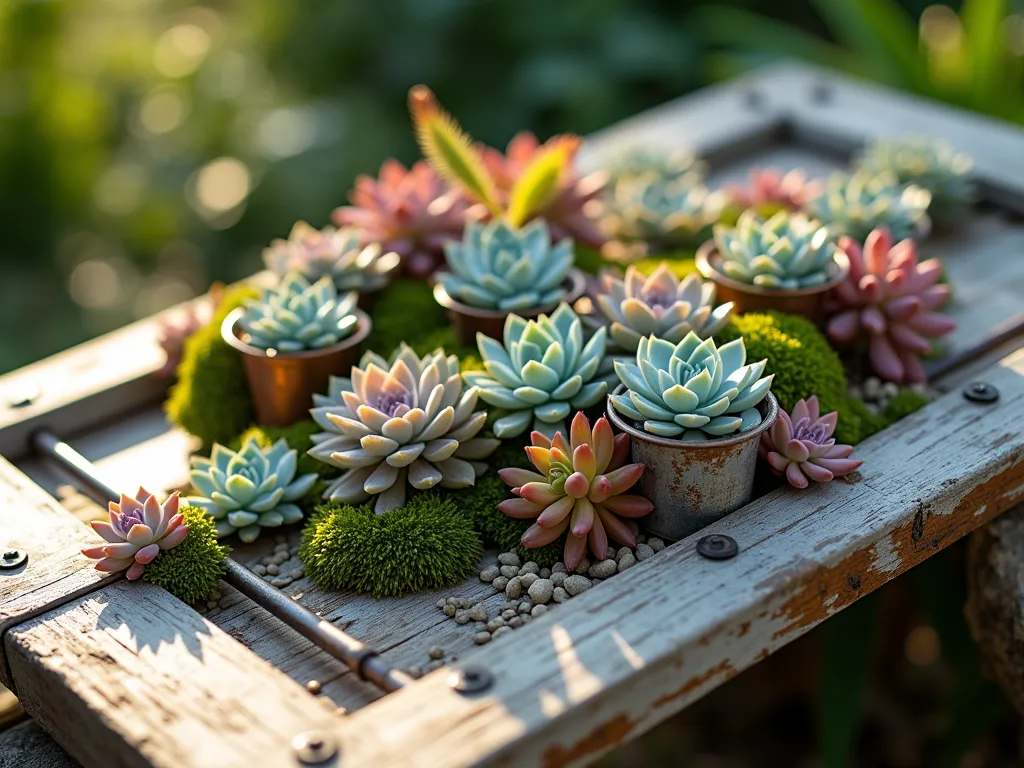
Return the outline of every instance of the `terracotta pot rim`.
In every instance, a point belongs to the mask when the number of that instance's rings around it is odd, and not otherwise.
[[[711,263],[719,254],[717,245],[713,239],[705,242],[697,251],[695,257],[695,265],[699,273],[705,278],[738,292],[768,297],[797,297],[810,296],[826,292],[840,285],[848,276],[850,267],[849,258],[843,249],[837,249],[834,260],[837,271],[833,278],[822,284],[802,289],[776,289],[740,282],[727,276]]]
[[[615,426],[635,439],[656,444],[667,448],[706,449],[719,448],[744,442],[756,438],[773,426],[778,417],[779,410],[778,401],[770,391],[758,406],[765,404],[761,423],[753,429],[733,435],[719,437],[703,441],[688,441],[654,435],[641,429],[635,427],[614,408],[609,398],[607,402],[607,415]],[[620,384],[610,395],[621,395],[626,389],[625,385]]]
[[[238,307],[230,312],[224,319],[221,325],[221,335],[224,341],[236,350],[252,357],[271,360],[294,359],[307,359],[327,356],[360,344],[366,339],[372,328],[372,321],[366,313],[358,309],[353,309],[352,313],[357,319],[357,326],[350,335],[333,345],[317,349],[269,354],[264,350],[251,345],[241,340],[235,333],[235,327],[244,312],[244,308]]]
[[[435,280],[432,275],[434,299],[444,308],[466,316],[484,319],[502,319],[513,313],[523,317],[533,317],[553,311],[558,307],[561,302],[523,310],[488,310],[467,305],[453,298],[444,288],[441,282]],[[566,289],[566,294],[562,301],[571,305],[582,296],[586,288],[586,279],[584,275],[578,268],[573,267],[568,270],[565,280],[561,283]]]

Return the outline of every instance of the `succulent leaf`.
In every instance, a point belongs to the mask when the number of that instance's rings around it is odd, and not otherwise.
[[[863,463],[859,460],[848,458],[853,450],[852,446],[837,444],[832,436],[838,422],[838,413],[834,412],[821,416],[817,396],[797,401],[790,414],[780,408],[778,419],[771,429],[762,434],[759,446],[759,455],[769,463],[777,475],[784,475],[790,484],[798,488],[806,488],[810,481],[822,483],[829,482],[835,477],[846,475],[855,470]]]
[[[239,325],[246,335],[244,340],[252,346],[262,349],[272,349],[286,353],[326,347],[340,342],[352,333],[358,322],[355,313],[357,294],[353,292],[339,296],[331,277],[326,275],[311,284],[299,273],[294,272],[286,275],[279,285],[265,291],[261,299],[247,301]]]
[[[368,292],[382,288],[401,260],[396,252],[385,253],[379,243],[362,244],[362,233],[355,229],[337,229],[330,225],[319,231],[300,220],[293,227],[287,240],[277,238],[263,252],[263,259],[266,266],[283,278],[292,272],[297,272],[310,282],[314,282],[329,275],[338,291]]]
[[[892,171],[875,172],[863,169],[850,174],[834,173],[828,178],[820,195],[808,203],[809,213],[827,225],[833,234],[847,236],[862,242],[873,229],[887,227],[896,240],[923,235],[929,227],[927,213],[932,197],[928,190],[913,184],[903,185]]]
[[[536,154],[516,180],[510,192],[507,217],[510,224],[515,227],[521,227],[533,215],[542,210],[552,201],[559,191],[559,184],[579,144],[579,137],[562,137],[560,141],[551,142]]]

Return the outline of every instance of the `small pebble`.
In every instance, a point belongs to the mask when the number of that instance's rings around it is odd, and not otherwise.
[[[423,673],[421,668],[417,665],[412,665],[407,670],[410,675],[415,678],[420,678]]]
[[[279,588],[285,587],[291,584],[293,580],[287,577],[279,577],[274,579],[270,582],[272,586]]]
[[[618,564],[617,568],[618,572],[621,572],[636,565],[637,560],[632,553],[628,553],[622,557]]]
[[[462,625],[468,624],[470,621],[470,619],[468,611],[460,611],[455,614],[454,620],[457,624]]]
[[[277,577],[273,575],[269,574],[267,574],[262,577],[264,581],[268,582],[269,583],[276,579]]]
[[[852,397],[860,400],[864,400],[862,388],[857,385],[852,384],[848,386],[848,394]]]
[[[661,539],[657,538],[650,538],[647,543],[655,553],[662,551],[665,547],[665,543]]]
[[[603,580],[604,579],[594,577],[596,578],[591,578],[592,585],[595,585],[602,582]]]
[[[593,582],[581,575],[573,575],[565,580],[564,584],[564,588],[568,595],[575,597],[590,588]]]
[[[520,574],[529,574],[527,573],[539,574],[540,570],[540,566],[536,562],[532,561],[528,561],[520,568]]]
[[[507,622],[507,628],[517,628],[522,626],[524,622],[522,617],[517,615],[511,619]]]
[[[486,622],[488,619],[488,613],[486,608],[482,603],[478,603],[470,608],[468,615],[471,620]]]
[[[457,611],[454,605],[445,604],[442,609],[445,615],[450,618],[455,616]]]
[[[929,393],[927,384],[923,382],[914,382],[909,385],[909,389],[917,394],[928,396],[931,393]]]
[[[275,576],[279,575],[280,570],[277,564],[273,563],[266,567],[266,572],[271,575]]]
[[[500,575],[500,567],[493,565],[483,569],[480,573],[480,579],[484,582],[491,582]]]
[[[512,632],[512,628],[509,626],[502,626],[492,633],[491,637],[493,639]]]
[[[554,588],[552,596],[552,600],[556,603],[560,603],[564,602],[569,599],[569,595],[563,587],[559,586]]]
[[[459,600],[457,598],[453,597],[448,597],[446,601],[447,604],[458,607]]]
[[[281,552],[276,554],[272,559],[271,557],[271,563],[279,565],[283,563],[288,560],[290,556],[288,552]]]
[[[581,575],[586,575],[588,572],[591,565],[590,561],[586,558],[584,558],[576,569],[574,573]]]
[[[567,578],[567,574],[561,571],[551,572],[550,580],[555,587],[562,587],[566,578]]]
[[[608,559],[596,563],[589,568],[588,572],[591,577],[604,579],[616,574],[616,563],[614,559]]]
[[[507,600],[501,605],[500,610],[503,612],[509,610],[515,611],[518,606],[518,601]]]
[[[305,574],[303,568],[298,568],[291,571],[289,575],[293,580],[304,578]]]
[[[432,672],[444,666],[443,660],[432,660],[426,665],[425,670],[426,673]]]
[[[875,403],[866,401],[864,405],[867,410],[874,415],[880,415],[882,409]]]
[[[863,383],[863,391],[865,399],[870,400],[877,398],[882,386],[881,381],[875,377],[868,377]]]
[[[216,600],[211,599],[206,601],[206,605],[207,609],[212,609],[217,607],[218,605],[218,601]]]
[[[518,577],[523,588],[528,590],[533,583],[539,579],[538,575],[534,573],[528,573]]]
[[[322,692],[322,687],[320,682],[316,680],[311,680],[306,683],[306,688],[309,693],[313,695],[318,695]]]
[[[613,547],[609,546],[606,552],[605,559],[612,559],[612,560],[616,559],[616,551]]]
[[[551,569],[552,573],[565,573],[566,569],[565,565],[561,562],[556,562]]]
[[[637,545],[635,556],[636,561],[643,561],[655,554],[654,550],[647,544],[642,543]]]
[[[517,609],[518,613],[523,614],[529,613],[533,605],[531,600],[524,600],[519,603]]]
[[[505,588],[505,594],[508,599],[515,599],[521,596],[522,590],[522,586],[518,576],[509,580]]]
[[[478,632],[479,633],[474,634],[473,639],[474,643],[481,645],[485,644],[491,641],[491,635],[488,631]]]
[[[445,607],[447,603],[445,599],[443,598],[442,598],[437,601],[436,606],[441,609]]]
[[[519,555],[513,552],[508,552],[506,553],[502,553],[498,555],[498,560],[502,565],[506,565],[518,567],[520,566],[521,562]]]
[[[257,564],[252,568],[252,572],[257,575],[262,577],[267,574],[267,567],[262,564]]]
[[[628,546],[624,546],[619,548],[615,554],[613,559],[617,561],[623,556],[628,553],[631,553],[632,551]]]
[[[457,607],[464,609],[468,609],[473,607],[477,603],[470,599],[460,599],[458,602]]]
[[[547,568],[542,568],[539,573],[540,578],[546,579],[550,578],[551,574],[551,569]]]
[[[500,575],[510,579],[519,575],[520,571],[519,567],[507,565],[503,565],[500,569]]]
[[[445,653],[444,649],[438,646],[433,646],[428,651],[428,656],[432,659],[442,659]]]
[[[502,611],[501,616],[506,622],[514,618],[517,614],[516,610],[512,609],[506,609]]]
[[[545,604],[549,602],[552,596],[554,589],[553,583],[548,579],[536,579],[530,586],[528,592],[531,599],[535,604]]]
[[[504,619],[500,617],[496,617],[487,622],[486,627],[487,631],[493,632],[507,625]]]
[[[218,601],[223,597],[222,593],[217,589],[213,589],[210,595],[210,599]]]
[[[548,607],[545,605],[535,605],[531,611],[531,617],[538,618],[543,615],[548,611]]]
[[[278,541],[275,545],[275,552],[282,551],[288,551],[289,548],[287,542],[282,540],[283,541]]]
[[[508,577],[500,576],[493,581],[492,582],[492,586],[496,589],[500,591],[505,591],[509,581]]]

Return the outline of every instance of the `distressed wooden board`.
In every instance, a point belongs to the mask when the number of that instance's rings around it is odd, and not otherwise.
[[[9,631],[5,642],[22,703],[77,760],[88,766],[151,766],[155,768],[213,768],[296,765],[290,743],[298,732],[338,725],[339,717],[330,702],[316,699],[161,588],[122,581],[36,618]]]
[[[59,506],[51,497],[35,486],[17,469],[0,456],[0,549],[14,548],[29,553],[26,564],[14,570],[0,570],[0,637],[11,627],[118,577],[96,572],[91,562],[80,555],[79,549],[99,542],[99,537]],[[3,653],[0,649],[0,681],[11,688]]]
[[[969,403],[957,394],[948,395],[860,446],[861,472],[853,481],[799,491],[784,488],[751,504],[703,532],[613,578],[515,633],[515,641],[490,644],[462,660],[493,671],[495,686],[483,695],[467,697],[451,691],[440,673],[351,715],[340,730],[346,756],[361,765],[582,765],[639,734],[848,605],[1024,499],[1024,350],[984,376],[1003,393],[998,404],[986,407]],[[695,555],[695,539],[713,530],[735,537],[742,553],[730,561],[712,562]]]

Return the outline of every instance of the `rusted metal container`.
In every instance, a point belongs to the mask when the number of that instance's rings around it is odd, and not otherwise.
[[[757,427],[739,434],[701,442],[680,440],[656,436],[635,427],[630,419],[624,418],[608,401],[607,414],[616,428],[630,435],[632,461],[643,464],[645,468],[642,480],[643,494],[653,502],[655,509],[643,520],[648,532],[670,540],[682,539],[746,504],[751,499],[760,435],[772,426],[778,417],[778,403],[771,393],[758,406],[763,421]],[[626,389],[620,385],[613,394],[620,394]]]
[[[824,320],[825,300],[829,292],[845,280],[849,272],[849,260],[844,251],[837,251],[830,279],[826,283],[805,289],[781,290],[746,284],[732,279],[720,271],[721,256],[714,240],[708,240],[698,250],[695,257],[696,267],[701,274],[716,285],[718,303],[733,302],[737,313],[756,312],[772,310],[805,317],[820,326]]]
[[[265,350],[252,346],[239,337],[236,326],[244,310],[239,308],[229,314],[222,323],[221,332],[223,339],[241,354],[252,397],[257,424],[265,426],[288,426],[307,417],[312,404],[312,395],[316,392],[326,392],[330,375],[347,375],[352,365],[357,362],[359,346],[369,333],[372,325],[369,316],[360,310],[354,310],[357,321],[354,331],[340,343],[321,349],[279,354],[274,350]]]
[[[433,289],[435,300],[446,309],[457,339],[463,346],[476,347],[476,332],[481,332],[494,339],[502,340],[505,321],[509,314],[515,314],[528,319],[544,314],[549,314],[557,308],[557,303],[528,310],[509,312],[488,310],[472,307],[456,300],[448,294],[440,282],[436,282]],[[583,295],[586,285],[585,277],[580,270],[574,268],[569,270],[566,279],[562,284],[566,293],[564,300],[571,305]]]

